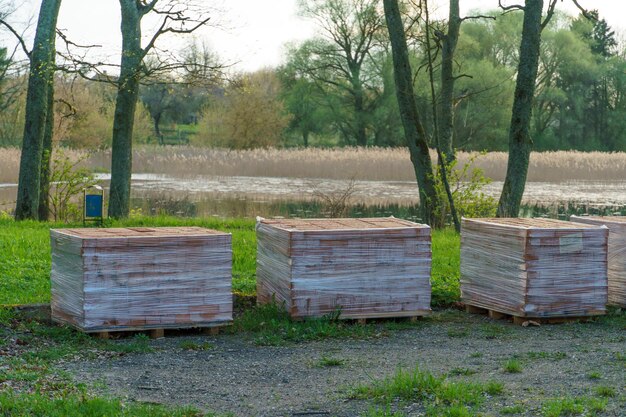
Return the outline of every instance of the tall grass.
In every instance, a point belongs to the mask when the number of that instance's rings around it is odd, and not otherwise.
[[[208,148],[141,146],[134,151],[133,162],[133,171],[137,173],[153,173],[177,176],[254,176],[368,180],[379,181],[415,181],[414,175],[407,150],[403,148],[261,149],[236,151]],[[626,177],[626,153],[579,152],[575,151],[560,151],[554,152],[532,153],[528,177],[529,181],[559,182],[570,180],[582,180],[615,181]],[[503,152],[492,152],[479,156],[473,165],[483,170],[486,176],[496,181],[504,180],[508,155]],[[16,182],[19,164],[19,151],[13,148],[2,148],[0,152],[0,182]],[[110,150],[94,153],[86,165],[96,171],[107,171],[110,166]],[[460,169],[475,154],[459,151],[458,156]],[[76,158],[84,155],[84,151],[72,151],[67,154]]]

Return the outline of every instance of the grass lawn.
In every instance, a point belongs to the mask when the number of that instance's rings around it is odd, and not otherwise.
[[[31,222],[16,222],[6,219],[0,219],[0,286],[0,305],[12,304],[45,303],[50,301],[50,253],[49,228],[82,227],[82,224],[73,225]],[[233,291],[243,295],[255,295],[256,245],[255,221],[246,219],[221,220],[210,218],[141,217],[112,223],[112,227],[141,226],[198,226],[221,230],[232,233],[233,239]],[[433,248],[432,297],[434,306],[445,306],[459,300],[459,236],[451,229],[433,231],[432,242]]]

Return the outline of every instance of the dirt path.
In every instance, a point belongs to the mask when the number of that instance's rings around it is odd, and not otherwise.
[[[257,347],[249,336],[223,335],[215,337],[169,337],[151,342],[155,353],[125,355],[119,358],[69,362],[59,365],[74,375],[77,382],[85,382],[99,392],[140,401],[194,406],[220,413],[232,413],[237,416],[359,416],[375,404],[369,401],[348,399],[350,388],[392,374],[399,368],[414,369],[416,365],[437,375],[448,374],[452,380],[485,381],[492,380],[504,383],[504,394],[488,399],[482,409],[488,415],[499,415],[503,407],[517,405],[524,411],[514,415],[541,416],[541,405],[547,398],[592,396],[599,385],[613,388],[616,396],[609,398],[604,416],[626,416],[626,328],[599,323],[556,325],[525,328],[483,317],[448,311],[439,313],[412,329],[393,331],[387,336],[366,340],[331,340],[276,347]],[[506,373],[503,369],[504,362],[515,357],[522,364],[522,373]],[[422,415],[421,404],[396,404],[399,410],[409,415]],[[210,349],[189,351],[181,348],[182,343],[195,343],[199,346],[207,342],[212,344]]]

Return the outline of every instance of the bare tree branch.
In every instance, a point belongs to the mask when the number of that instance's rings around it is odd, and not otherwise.
[[[19,43],[20,44],[23,51],[27,56],[30,60],[31,53],[28,49],[23,38],[23,34],[19,34],[6,20],[2,19],[0,19],[0,25],[2,25],[6,27],[16,38]]]
[[[91,48],[99,48],[103,46],[101,45],[94,44],[92,45],[81,45],[74,42],[69,39],[62,30],[58,29],[57,28],[56,32],[59,37],[64,41],[66,45],[71,45],[80,48],[88,49]]]
[[[496,18],[495,16],[483,15],[475,15],[473,16],[467,16],[460,19],[461,22],[468,20],[477,19],[489,19],[496,20]]]
[[[555,9],[557,1],[558,0],[550,0],[547,13],[545,18],[541,24],[541,30],[543,30],[548,24],[554,14]]]
[[[597,17],[595,16],[586,9],[579,4],[578,0],[572,0],[575,5],[580,11],[583,15],[583,16],[589,20],[597,21]]]
[[[199,21],[194,21],[189,18],[185,17],[172,17],[172,15],[166,15],[162,22],[161,26],[159,28],[155,33],[147,45],[143,48],[143,52],[144,56],[153,48],[158,38],[162,35],[166,33],[189,34],[195,31],[210,21],[210,17],[204,19]],[[180,22],[183,26],[187,22],[196,22],[196,25],[191,28],[187,29],[181,29],[167,26],[169,21],[176,22]]]
[[[517,4],[506,6],[505,7],[502,3],[502,0],[498,0],[499,7],[504,11],[507,12],[515,10],[524,10],[524,6],[519,5]]]

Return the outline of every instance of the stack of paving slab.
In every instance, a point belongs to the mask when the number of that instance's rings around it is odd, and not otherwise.
[[[603,226],[583,224],[547,219],[524,219],[490,218],[486,219],[463,219],[461,238],[461,287],[462,301],[468,305],[518,317],[583,317],[606,313],[607,293],[607,249],[608,229]]]
[[[86,332],[91,332],[220,326],[232,322],[232,251],[230,234],[197,227],[175,228],[96,228],[51,230],[52,263],[51,280],[52,297],[51,302],[52,316],[55,321],[71,325]]]
[[[608,303],[615,306],[626,307],[626,217],[622,216],[571,216],[570,221],[595,225],[606,225],[609,229],[608,252]]]
[[[357,318],[414,317],[430,313],[431,287],[430,283],[431,263],[431,239],[429,226],[393,218],[365,218],[361,219],[284,219],[274,220],[258,219],[257,228],[258,253],[257,258],[257,298],[259,303],[277,302],[284,305],[293,318],[318,317],[331,314],[340,314],[340,318]]]

